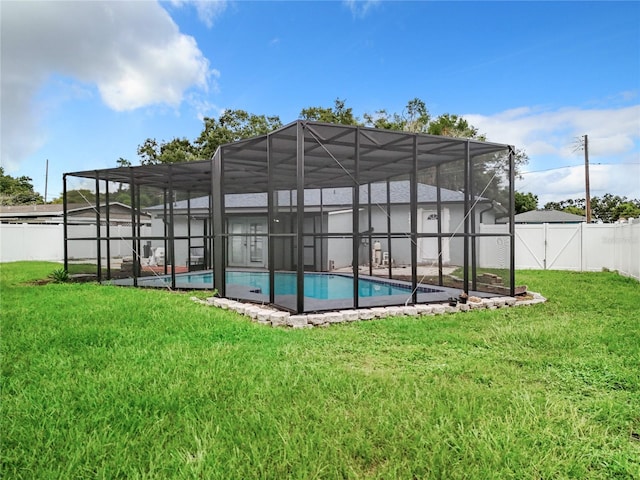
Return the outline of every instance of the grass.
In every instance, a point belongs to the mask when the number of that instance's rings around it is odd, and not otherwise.
[[[1,389],[0,442],[3,478],[302,478],[640,478],[640,287],[638,282],[610,273],[520,272],[517,281],[550,298],[545,305],[415,319],[401,318],[346,324],[311,330],[275,329],[261,326],[233,313],[195,304],[184,294],[83,284],[26,285],[30,281],[47,276],[57,264],[35,262],[0,264],[2,385]]]

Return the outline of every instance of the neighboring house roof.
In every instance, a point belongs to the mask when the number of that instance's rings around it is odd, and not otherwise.
[[[304,206],[322,207],[343,207],[352,205],[352,188],[341,188],[326,188],[322,190],[322,203],[321,200],[321,192],[318,188],[305,190]],[[248,193],[246,194],[228,194],[225,199],[226,207],[231,209],[260,208],[267,208],[267,193]],[[389,196],[391,204],[410,204],[410,185],[409,180],[390,182]],[[437,203],[437,187],[430,185],[418,183],[418,203]],[[383,205],[387,203],[386,183],[373,183],[371,187],[371,203]],[[440,192],[441,203],[460,203],[464,201],[464,193],[442,188]],[[189,207],[194,210],[201,209],[207,209],[209,205],[209,196],[192,198]],[[290,202],[289,192],[279,191],[278,196],[278,205],[283,206],[289,206]],[[368,203],[368,187],[360,188],[360,195],[359,199],[361,203]],[[174,203],[173,209],[183,210],[187,209],[187,201],[183,200]],[[150,212],[164,209],[161,204],[145,209]],[[480,198],[480,202],[488,202],[488,199]],[[293,204],[296,204],[294,191]]]
[[[531,224],[554,223],[578,223],[586,221],[586,217],[572,214],[566,212],[554,210],[534,210],[515,215],[514,220],[516,224]],[[508,218],[504,217],[497,220],[496,223],[507,223]]]
[[[0,220],[7,221],[36,221],[56,223],[62,222],[64,211],[64,204],[45,204],[43,205],[30,205],[0,206]],[[67,211],[68,216],[87,221],[95,221],[95,205],[79,204],[67,204]],[[131,217],[131,210],[128,205],[118,202],[109,202],[110,220],[115,221],[130,221]],[[106,215],[106,204],[101,204],[100,210],[103,215]],[[141,214],[145,219],[150,216],[146,213]]]

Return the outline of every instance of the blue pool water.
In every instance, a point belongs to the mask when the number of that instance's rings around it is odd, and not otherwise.
[[[305,273],[304,278],[304,296],[321,300],[345,299],[353,298],[353,278],[348,276],[329,274]],[[233,271],[226,271],[226,286],[238,285],[249,288],[255,294],[270,295],[268,272]],[[412,290],[399,284],[393,284],[383,280],[378,281],[359,278],[358,284],[360,297],[368,297],[398,295],[410,296]],[[275,295],[296,295],[296,275],[293,273],[275,272]],[[181,285],[212,284],[212,273],[204,273],[181,275],[175,279]],[[420,287],[419,292],[437,292],[438,290]]]

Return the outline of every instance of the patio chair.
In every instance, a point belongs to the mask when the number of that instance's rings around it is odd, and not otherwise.
[[[205,267],[205,248],[202,246],[190,246],[190,252],[188,262],[188,271],[203,270]]]

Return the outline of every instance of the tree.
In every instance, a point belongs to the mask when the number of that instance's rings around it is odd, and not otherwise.
[[[591,201],[592,215],[595,220],[607,223],[615,222],[622,218],[629,218],[640,217],[640,200],[636,199],[629,199],[625,196],[621,197],[607,193],[602,198],[596,197],[592,197]]]
[[[143,165],[186,162],[200,159],[197,150],[187,138],[175,138],[171,141],[158,144],[156,140],[148,138],[143,144],[139,146],[137,152],[141,159],[140,163]],[[118,159],[119,164],[124,159]],[[125,164],[119,166],[128,166]]]
[[[184,138],[160,143],[150,138],[137,148],[142,164],[171,163],[211,158],[219,146],[239,140],[269,133],[283,125],[278,117],[252,114],[242,110],[225,110],[218,119],[208,117],[204,119],[204,127],[198,138],[192,142]],[[364,124],[354,115],[352,108],[346,105],[346,100],[337,98],[331,107],[308,107],[301,110],[300,119],[346,125],[361,125],[392,130],[475,139],[483,141],[487,138],[460,116],[446,113],[432,120],[425,102],[416,97],[408,101],[401,114],[378,110],[374,114],[364,113]],[[507,151],[474,159],[473,188],[475,194],[482,192],[484,196],[504,202],[508,201],[507,174],[510,159]],[[464,170],[458,161],[441,167],[441,187],[460,191],[464,186]],[[528,157],[523,150],[515,150],[515,167],[517,175],[521,167],[527,163]],[[421,173],[420,181],[433,184],[435,175],[433,168]],[[119,165],[126,166],[126,160],[118,159]]]
[[[4,168],[0,166],[0,205],[7,205],[44,204],[42,196],[38,193],[34,191],[31,178],[26,176],[14,177],[4,174]]]
[[[627,218],[640,217],[640,200],[634,199],[627,199],[626,195],[623,197],[606,193],[602,198],[598,197],[591,197],[592,220],[607,223],[611,223],[615,222],[621,218]],[[585,198],[569,199],[558,202],[549,202],[544,206],[545,210],[557,210],[584,216],[585,214]]]
[[[281,127],[282,123],[278,116],[255,115],[242,110],[225,110],[218,119],[207,117],[204,120],[204,128],[200,135],[195,141],[195,146],[198,156],[202,159],[206,159],[211,158],[219,146],[225,144],[234,142],[242,139],[249,138],[269,133]]]
[[[628,202],[623,202],[616,208],[615,213],[618,221],[622,218],[628,219],[631,218],[640,218],[640,202],[634,203],[630,201]]]
[[[358,125],[360,124],[358,120],[353,114],[352,108],[346,108],[346,100],[342,100],[337,98],[334,103],[334,107],[330,107],[326,108],[322,107],[310,107],[302,109],[300,113],[300,118],[306,120],[346,125]]]
[[[467,120],[454,114],[445,113],[445,114],[438,116],[434,121],[430,122],[426,132],[433,135],[439,135],[451,137],[476,139],[478,140],[485,141],[487,137],[483,134],[479,134],[477,128],[469,124]]]
[[[554,210],[561,211],[572,214],[581,216],[585,216],[585,205],[586,203],[584,197],[579,199],[571,199],[563,200],[559,202],[547,202],[544,207],[545,210]]]
[[[119,157],[116,163],[118,166],[119,167],[129,167],[132,165],[130,161],[122,157]]]
[[[522,193],[515,191],[515,213],[518,214],[537,209],[538,201],[538,196],[530,192],[526,193]]]
[[[416,97],[408,102],[404,109],[402,114],[395,113],[391,114],[383,109],[377,111],[373,114],[365,113],[364,116],[366,126],[383,129],[401,131],[405,131],[415,133],[426,133],[431,118],[427,108],[425,102]]]

